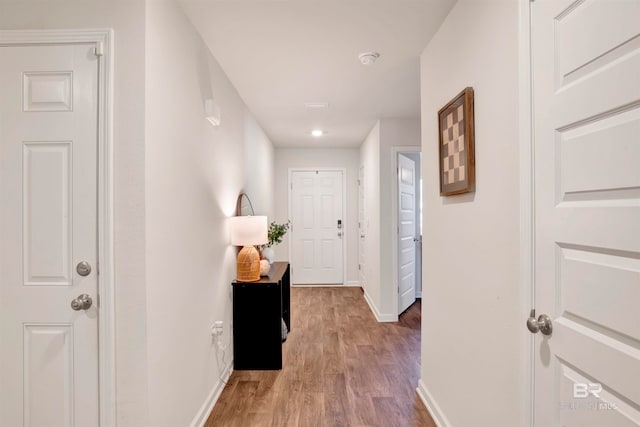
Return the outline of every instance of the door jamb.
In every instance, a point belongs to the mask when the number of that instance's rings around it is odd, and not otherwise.
[[[288,218],[290,219],[292,215],[292,173],[295,172],[329,171],[340,172],[342,173],[342,234],[343,263],[342,280],[342,285],[346,285],[347,263],[347,251],[348,247],[347,243],[348,237],[347,226],[348,222],[346,218],[346,188],[347,172],[346,168],[322,167],[306,167],[302,168],[288,168],[288,175],[287,191],[288,197]],[[288,247],[288,256],[289,260],[292,260],[292,241],[290,240]]]
[[[392,285],[394,290],[392,293],[394,296],[394,309],[398,317],[401,313],[399,312],[398,277],[398,255],[397,232],[392,234],[395,238],[391,239],[393,256],[391,256],[392,270]],[[392,226],[397,230],[399,226],[397,210],[398,210],[398,174],[396,172],[392,181],[391,196],[392,205],[391,222]],[[391,146],[392,170],[398,170],[398,155],[404,152],[422,152],[422,146]]]
[[[519,145],[520,157],[519,161],[520,175],[519,189],[520,193],[520,279],[521,309],[523,325],[530,308],[535,306],[535,279],[534,275],[535,259],[535,226],[534,222],[535,206],[534,152],[535,146],[534,136],[533,77],[531,8],[533,4],[532,0],[519,0],[518,32],[519,36],[518,46],[519,58]],[[523,381],[522,394],[523,398],[522,407],[522,424],[532,427],[536,424],[534,417],[535,412],[534,391],[535,342],[533,334],[529,334],[523,326],[522,338],[519,344],[523,351],[523,377],[528,377],[528,381]]]
[[[100,425],[104,427],[116,425],[115,339],[114,239],[113,188],[113,29],[78,29],[76,30],[0,30],[0,47],[10,46],[78,44],[96,44],[98,60],[98,128],[97,133],[98,147],[98,184],[97,193],[98,207],[97,211],[98,239],[98,302],[99,306],[98,331],[98,347],[99,417]]]
[[[364,244],[361,237],[364,232],[364,228],[366,220],[364,185],[365,173],[365,166],[364,163],[358,165],[358,214],[357,243],[358,258],[357,260],[359,268],[358,269],[358,283],[360,288],[364,291],[366,278],[362,280],[364,273],[363,268],[366,263],[366,254]],[[364,264],[359,263],[361,262],[360,255],[362,251],[364,254],[363,260]],[[363,217],[360,219],[360,209],[363,213]]]

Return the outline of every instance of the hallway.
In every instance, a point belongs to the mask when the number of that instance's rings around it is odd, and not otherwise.
[[[421,308],[419,300],[403,314],[398,323],[378,323],[372,315],[359,288],[291,288],[292,329],[283,347],[283,369],[279,371],[235,371],[207,421],[206,426],[384,426],[435,426],[416,392],[420,371],[420,328]]]

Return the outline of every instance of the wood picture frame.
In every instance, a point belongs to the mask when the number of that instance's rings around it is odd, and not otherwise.
[[[439,149],[439,168],[440,196],[448,196],[466,193],[475,191],[475,149],[474,126],[474,92],[472,87],[467,87],[438,111],[439,135],[438,139]]]

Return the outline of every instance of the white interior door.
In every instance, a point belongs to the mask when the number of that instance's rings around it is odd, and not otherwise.
[[[359,169],[358,192],[358,230],[359,234],[358,257],[359,281],[361,287],[365,287],[365,237],[366,239],[365,230],[365,211],[364,182],[364,165],[361,165]]]
[[[398,314],[404,311],[416,300],[416,243],[418,239],[416,228],[416,185],[415,162],[402,154],[398,154],[398,173],[397,177],[398,187],[398,211],[397,215],[398,221],[397,245],[398,251]]]
[[[291,234],[292,248],[291,258],[292,262],[292,281],[296,284],[343,284],[343,242],[345,227],[343,213],[343,171],[291,171],[291,212],[292,230]]]
[[[535,288],[536,314],[546,313],[554,320],[551,336],[535,335],[535,426],[640,426],[640,0],[540,0],[531,3],[534,76],[535,158]]]
[[[97,277],[96,270],[97,248],[97,95],[98,61],[91,45],[0,47],[0,388],[0,426],[97,426],[99,422],[98,394]],[[69,303],[81,294],[89,294],[94,304],[86,310],[73,311]],[[94,269],[85,276],[79,274],[75,266],[84,260]]]

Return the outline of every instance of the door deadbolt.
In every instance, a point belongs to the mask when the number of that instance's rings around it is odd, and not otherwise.
[[[81,261],[81,262],[77,264],[76,269],[77,273],[81,276],[88,276],[91,272],[91,266],[88,262],[84,261]]]
[[[92,298],[87,294],[81,294],[76,298],[71,301],[71,308],[76,311],[84,310],[88,310],[92,305]]]
[[[549,316],[545,314],[541,314],[536,321],[535,314],[535,309],[532,309],[529,317],[526,322],[528,330],[532,333],[540,332],[544,335],[551,335],[553,327],[552,326],[552,320]]]

